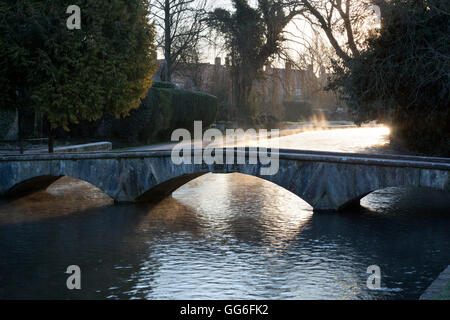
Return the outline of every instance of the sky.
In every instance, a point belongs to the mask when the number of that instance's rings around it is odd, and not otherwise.
[[[299,58],[299,54],[305,49],[302,45],[295,42],[305,42],[301,39],[312,39],[313,33],[309,23],[299,17],[289,24],[286,29],[287,33],[286,34],[288,38],[295,40],[296,41],[289,41],[285,44],[292,49],[290,52],[291,58],[295,61]],[[223,64],[226,54],[222,49],[209,46],[203,50],[202,62],[210,63],[214,63],[216,57],[221,57]],[[231,0],[208,0],[208,6],[209,12],[219,7],[225,9],[232,10],[233,8]],[[330,45],[325,35],[322,35],[325,45]],[[257,5],[257,0],[249,0],[250,4]],[[158,52],[158,59],[162,59],[163,55],[162,52]],[[275,64],[279,66],[281,62],[275,62]],[[341,39],[345,40],[344,35]]]
[[[288,25],[286,31],[292,35],[288,35],[289,38],[295,38],[295,41],[300,41],[299,37],[304,37],[311,38],[313,33],[307,22],[302,19],[298,18],[293,22]],[[216,8],[222,8],[230,10],[234,9],[231,0],[210,0],[209,4],[212,11]],[[215,57],[219,56],[224,60],[226,54],[217,50],[211,48],[205,57],[206,62],[214,63]],[[302,52],[303,47],[293,41],[289,41],[286,45],[292,48],[291,52],[291,56],[295,61],[298,57],[298,52]],[[257,6],[257,0],[249,0],[251,5]],[[282,62],[275,62],[279,67]]]
[[[299,29],[304,33],[304,36],[311,37],[312,33],[308,25],[305,21],[299,21],[298,18],[294,25],[292,22],[287,28],[287,31],[291,33],[296,36],[301,36]],[[224,63],[226,53],[219,48],[209,47],[204,52],[203,62],[210,63],[214,63],[216,57],[222,57],[222,63]],[[223,8],[229,10],[233,9],[232,0],[209,0],[208,5],[208,10],[212,11],[217,8]],[[293,42],[289,42],[289,46],[293,48],[293,50],[298,51],[302,49],[300,45],[298,45]],[[249,0],[250,4],[256,6],[257,4],[257,0]],[[162,52],[159,52],[158,57],[159,59],[163,58]],[[293,57],[294,56],[299,54],[293,53]]]

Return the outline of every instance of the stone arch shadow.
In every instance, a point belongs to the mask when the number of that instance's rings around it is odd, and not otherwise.
[[[140,195],[136,197],[135,202],[140,203],[146,202],[155,203],[160,201],[166,197],[170,196],[171,194],[184,185],[195,179],[210,173],[212,173],[208,171],[206,172],[201,172],[197,173],[185,174],[181,175],[163,182],[152,187]]]
[[[43,176],[38,176],[28,179],[22,181],[12,186],[9,190],[4,193],[3,198],[18,198],[39,191],[47,189],[49,186],[63,177],[63,175],[59,176],[49,175],[41,175]]]
[[[410,188],[419,189],[424,191],[428,190],[439,191],[449,193],[449,190],[444,189],[433,186],[429,186],[419,185],[412,183],[403,183],[401,184],[388,184],[373,188],[368,191],[364,191],[358,195],[352,198],[343,204],[339,207],[338,211],[358,211],[364,208],[361,203],[361,200],[373,193],[387,189],[392,188],[401,189],[406,188]]]
[[[32,194],[32,193],[41,191],[45,190],[53,184],[62,178],[66,177],[80,181],[82,181],[100,190],[106,195],[112,199],[114,199],[114,197],[99,186],[92,182],[82,178],[70,175],[40,175],[22,181],[17,183],[8,189],[1,197],[7,199],[15,199]]]

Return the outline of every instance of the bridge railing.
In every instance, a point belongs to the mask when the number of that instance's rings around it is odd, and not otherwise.
[[[370,154],[360,154],[329,152],[297,150],[289,149],[275,150],[267,149],[268,156],[275,152],[280,160],[294,160],[312,162],[325,162],[349,164],[374,165],[396,167],[408,167],[450,171],[450,159],[440,158],[405,156]],[[17,155],[0,155],[0,162],[12,161],[16,162],[27,161],[64,160],[115,159],[139,158],[156,157],[172,157],[172,150],[164,150],[158,151],[153,150],[150,151],[101,152],[77,153],[34,154],[29,154],[21,156]],[[247,159],[251,156],[253,157],[261,151],[252,151],[248,148],[224,148],[223,151],[224,158],[228,150],[233,150],[234,157],[243,156]],[[202,148],[202,153],[206,150]]]

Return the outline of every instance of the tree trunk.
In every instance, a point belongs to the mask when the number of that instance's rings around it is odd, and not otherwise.
[[[53,130],[50,125],[49,129],[48,146],[48,151],[50,154],[54,153],[54,138],[53,134],[54,134]]]
[[[24,137],[23,118],[23,107],[18,107],[18,122],[19,140],[19,145],[20,153],[23,154],[24,154]]]
[[[171,81],[172,57],[171,52],[172,41],[171,36],[171,21],[170,4],[170,0],[165,0],[164,12],[165,34],[165,43],[164,48],[165,62],[165,66],[163,74],[163,80],[168,82],[172,82]]]
[[[39,111],[35,111],[34,129],[34,134],[35,138],[41,138],[42,134],[42,121],[41,114]]]
[[[249,100],[253,82],[251,78],[244,74],[243,68],[237,68],[233,72],[232,80],[233,102],[234,106],[236,110],[236,116],[243,125],[247,125],[252,124],[253,120],[253,115],[250,104]]]

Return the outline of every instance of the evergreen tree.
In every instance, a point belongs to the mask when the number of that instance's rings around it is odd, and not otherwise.
[[[20,111],[26,108],[32,108],[46,117],[52,128],[62,127],[68,131],[68,125],[83,120],[94,121],[106,114],[111,114],[117,117],[128,115],[133,108],[137,108],[151,85],[151,78],[156,68],[156,50],[154,44],[154,29],[148,18],[149,10],[147,0],[117,0],[105,1],[87,0],[77,1],[81,11],[81,29],[69,30],[66,24],[69,15],[66,11],[72,1],[64,0],[20,0],[16,1],[0,0],[0,83],[1,87],[0,104],[1,108],[14,107]]]

